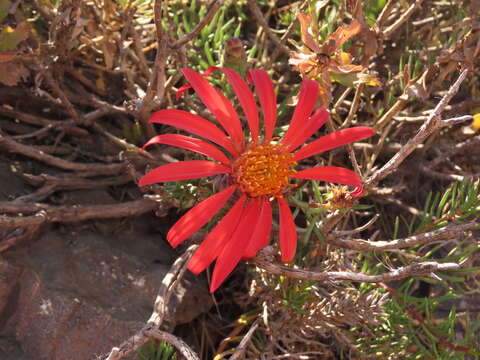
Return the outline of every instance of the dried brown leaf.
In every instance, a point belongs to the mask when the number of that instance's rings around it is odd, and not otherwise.
[[[340,27],[333,33],[328,37],[326,41],[327,43],[331,40],[335,41],[335,49],[334,51],[340,48],[346,42],[352,37],[358,34],[362,28],[361,24],[357,20],[353,20],[349,25],[345,25]]]
[[[300,12],[299,15],[299,19],[301,27],[301,38],[305,45],[315,52],[321,52],[321,50],[319,46],[313,37],[309,32],[309,28],[312,22],[312,19],[310,15]]]

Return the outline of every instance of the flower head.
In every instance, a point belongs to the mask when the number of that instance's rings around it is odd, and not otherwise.
[[[342,46],[352,37],[356,35],[361,31],[362,27],[361,23],[354,19],[349,25],[341,26],[326,38],[322,45],[317,42],[319,35],[312,23],[312,17],[304,13],[299,13],[299,19],[301,27],[301,36],[304,46],[297,52],[293,52],[289,61],[302,76],[317,80],[320,84],[321,88],[320,97],[322,105],[326,106],[330,103],[331,95],[332,80],[340,82],[344,85],[352,87],[356,84],[363,83],[372,86],[379,86],[381,82],[375,77],[366,73],[361,73],[365,68],[360,65],[356,65],[352,63],[352,55],[341,50]],[[312,31],[313,35],[308,31]]]
[[[320,166],[302,170],[297,168],[298,162],[303,159],[351,142],[364,139],[375,133],[370,127],[357,127],[340,130],[303,145],[329,118],[328,111],[323,108],[313,111],[320,90],[317,82],[307,79],[303,79],[298,102],[285,135],[281,140],[273,137],[277,116],[277,108],[273,83],[264,70],[250,70],[247,75],[256,90],[263,116],[263,132],[260,131],[260,123],[257,105],[251,89],[239,74],[227,68],[211,68],[208,72],[219,69],[223,72],[238,98],[250,131],[250,136],[245,137],[240,119],[232,104],[201,75],[190,69],[181,69],[184,75],[199,97],[218,121],[221,127],[201,117],[185,111],[172,109],[160,110],[152,115],[150,121],[176,127],[200,137],[196,138],[177,134],[158,135],[146,143],[144,147],[154,144],[167,144],[199,153],[213,159],[184,161],[163,165],[150,171],[140,179],[139,186],[162,182],[199,178],[222,174],[228,175],[229,186],[191,208],[170,230],[167,235],[168,242],[175,247],[196,232],[218,213],[236,192],[239,196],[237,201],[206,237],[189,262],[188,267],[193,273],[199,273],[216,260],[210,291],[215,291],[242,258],[250,258],[269,243],[272,221],[272,205],[277,205],[279,214],[279,240],[283,262],[293,261],[296,248],[297,236],[292,214],[284,194],[293,187],[295,179],[308,179],[331,182],[356,187],[351,196],[359,196],[362,192],[362,182],[357,174],[347,169],[331,166]]]

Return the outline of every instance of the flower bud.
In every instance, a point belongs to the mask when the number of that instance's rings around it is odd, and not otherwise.
[[[246,72],[247,66],[247,58],[242,41],[240,39],[232,37],[225,43],[224,62],[223,66],[236,71],[244,77]]]

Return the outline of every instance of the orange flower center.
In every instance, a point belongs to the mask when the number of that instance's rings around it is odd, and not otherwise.
[[[289,178],[296,171],[292,168],[298,164],[293,159],[294,155],[286,151],[286,148],[280,144],[265,144],[261,145],[253,145],[235,161],[233,174],[235,181],[241,186],[242,190],[252,197],[267,195],[280,197],[285,188],[295,186],[294,184],[289,184]]]

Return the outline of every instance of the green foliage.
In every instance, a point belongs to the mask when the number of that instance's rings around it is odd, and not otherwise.
[[[142,140],[142,130],[141,126],[139,122],[131,123],[126,122],[122,123],[122,129],[123,135],[129,143],[133,144],[140,145]]]
[[[242,19],[246,17],[241,7],[235,6],[235,3],[226,3],[217,12],[209,23],[200,31],[200,35],[194,40],[192,48],[188,50],[189,67],[201,72],[205,71],[209,66],[217,66],[221,64],[226,42],[231,38],[240,36],[242,25]],[[165,14],[166,17],[172,16],[175,27],[179,37],[191,32],[195,27],[205,16],[208,10],[208,4],[197,1],[191,1],[188,6],[185,4],[174,4],[170,9],[169,14]]]
[[[452,290],[446,291],[443,295],[432,298],[418,297],[412,295],[417,284],[416,279],[410,279],[397,289],[390,289],[392,297],[385,307],[386,317],[382,318],[381,324],[377,327],[370,329],[375,336],[357,338],[357,344],[362,352],[384,358],[389,358],[416,359],[465,359],[469,356],[480,356],[479,350],[476,346],[475,331],[480,328],[480,316],[467,313],[457,314],[455,308],[449,305],[452,300],[456,299],[460,296]],[[444,308],[450,308],[449,314],[440,317],[438,312],[445,312]],[[461,327],[463,332],[463,339],[458,339],[458,331]],[[360,329],[352,329],[356,331]]]
[[[386,0],[371,0],[365,2],[366,4],[364,8],[364,14],[368,24],[373,25],[384,7],[386,3]]]
[[[183,181],[167,182],[163,184],[163,187],[166,192],[167,197],[174,200],[176,205],[180,210],[184,210],[190,208],[201,201],[212,195],[216,190],[211,187],[211,179],[202,178],[202,179],[187,180]]]
[[[282,295],[282,302],[283,306],[291,308],[295,312],[302,315],[306,315],[305,306],[315,300],[315,297],[313,296],[312,287],[315,283],[315,282],[293,279],[281,276],[279,284]]]
[[[443,193],[436,193],[434,196],[431,191],[428,195],[425,202],[423,212],[421,217],[413,216],[407,224],[408,234],[424,232],[441,228],[452,222],[461,223],[477,218],[480,213],[480,181],[472,181],[467,179],[461,182],[454,183]]]
[[[177,360],[177,357],[175,349],[172,345],[162,342],[154,341],[150,341],[145,345],[140,348],[137,353],[138,357],[138,360]]]
[[[466,267],[460,270],[441,275],[437,278],[408,279],[397,288],[386,287],[392,296],[385,306],[386,315],[378,327],[371,329],[376,336],[357,337],[357,344],[363,352],[384,358],[390,358],[394,353],[405,359],[466,359],[470,356],[480,356],[475,331],[480,328],[480,316],[463,312],[459,315],[451,302],[469,292],[467,275],[475,276],[479,271],[479,267]],[[480,210],[480,181],[466,180],[453,184],[444,192],[428,193],[421,216],[414,216],[408,221],[400,217],[396,218],[393,227],[392,238],[397,238],[400,232],[409,235],[430,231],[444,227],[449,224],[467,222],[478,218]],[[425,247],[419,246],[409,250],[422,259],[446,262],[456,262],[462,264],[473,255],[480,253],[480,244],[470,241],[467,236],[464,240],[459,240],[448,247],[445,243],[441,242]],[[436,293],[430,297],[414,296],[420,286],[434,286]],[[402,255],[384,254],[381,263],[391,263],[405,261]],[[358,259],[368,265],[378,255],[361,253]],[[366,291],[374,285],[364,284],[361,290]],[[450,308],[450,313],[443,316],[438,314]],[[372,272],[380,272],[379,267],[374,267]],[[366,266],[361,270],[365,271],[371,266]],[[463,336],[458,337],[460,328]]]

